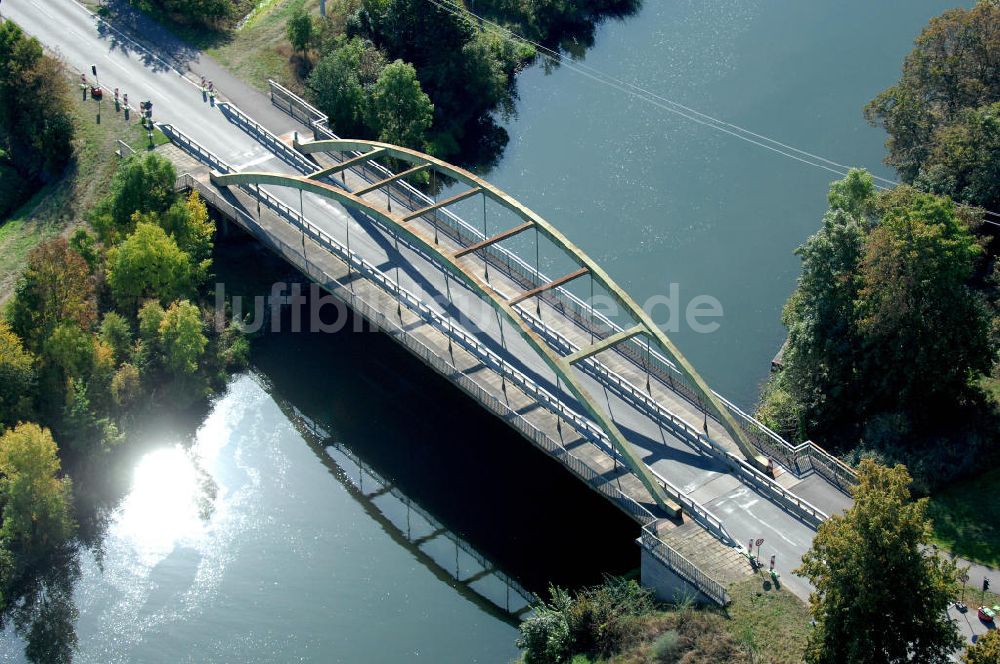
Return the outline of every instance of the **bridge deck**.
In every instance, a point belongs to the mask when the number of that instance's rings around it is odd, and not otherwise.
[[[644,461],[694,500],[717,512],[736,539],[764,537],[778,554],[783,573],[791,571],[811,542],[813,531],[777,504],[757,494],[739,480],[722,460],[693,448],[649,416],[581,371],[578,378],[594,393],[604,393],[608,412]],[[518,335],[502,333],[492,310],[441,272],[425,256],[396,241],[394,236],[361,214],[349,212],[328,201],[305,195],[301,202],[305,217],[351,248],[441,314],[460,317],[480,342],[508,359],[509,364],[574,408],[579,404],[557,384],[554,375]],[[449,355],[447,336],[405,309],[396,324],[441,358],[453,356],[454,373],[473,377],[514,413],[579,458],[602,480],[589,483],[599,490],[613,485],[649,508],[654,503],[637,478],[618,465],[604,449],[576,433],[567,423],[556,426],[558,418],[508,382],[506,388],[496,372],[454,344]],[[307,240],[304,260],[301,255],[301,233],[265,209],[261,223],[268,222],[267,233],[284,245],[283,255],[320,283],[347,279],[347,266],[327,251]],[[663,538],[676,548],[705,561],[706,572],[720,579],[746,569],[745,563],[726,555],[731,549],[709,535],[703,546],[716,547],[718,555],[709,556],[687,535]],[[650,381],[650,393],[658,402],[693,426],[704,424],[704,415],[696,405],[654,377]],[[543,299],[538,302],[542,322],[580,348],[591,344],[590,333]],[[646,385],[646,374],[635,364],[612,349],[599,354],[599,361],[637,387]],[[354,274],[355,295],[373,303],[388,321],[396,311],[395,300],[384,291]],[[490,270],[490,285],[509,297],[525,291],[524,285],[495,269]],[[270,170],[293,170],[275,156],[263,154],[247,161]],[[708,434],[731,449],[736,449],[723,428],[713,418],[707,418]],[[370,184],[353,170],[341,171],[337,178],[353,189],[362,189]],[[256,203],[245,194],[228,191],[222,196],[255,215]],[[463,247],[442,233],[440,242],[453,251]],[[822,481],[809,488],[822,498],[827,490]],[[374,191],[364,196],[374,202],[384,200],[385,194]],[[809,588],[792,580],[792,589],[804,596]],[[677,523],[665,520],[659,528],[668,533]],[[432,230],[424,218],[408,222]],[[200,181],[207,181],[207,169],[201,167]],[[334,164],[319,157],[321,168]],[[294,200],[285,202],[298,208]]]

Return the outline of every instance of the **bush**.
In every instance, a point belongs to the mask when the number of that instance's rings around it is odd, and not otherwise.
[[[543,607],[534,615],[523,622],[520,627],[521,636],[517,641],[516,645],[524,651],[524,664],[558,664],[566,659],[570,652],[569,626],[562,612]]]
[[[676,630],[671,629],[660,635],[655,641],[652,647],[652,654],[656,661],[661,664],[672,664],[678,660],[682,649],[680,636]]]
[[[551,600],[537,609],[538,624],[529,624],[532,619],[522,624],[522,637],[517,644],[526,650],[525,662],[557,662],[563,660],[550,658],[580,653],[607,657],[625,648],[638,637],[641,630],[639,619],[650,614],[655,609],[651,593],[632,580],[609,577],[603,585],[583,590],[571,597],[567,591],[557,588],[550,588]]]

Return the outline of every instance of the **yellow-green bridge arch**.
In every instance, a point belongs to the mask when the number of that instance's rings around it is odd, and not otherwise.
[[[370,215],[437,260],[449,274],[491,305],[500,316],[513,326],[584,408],[587,414],[605,433],[628,467],[640,480],[660,507],[671,513],[678,513],[680,508],[669,498],[643,462],[639,459],[611,416],[605,413],[594,396],[574,374],[573,365],[630,339],[641,337],[670,359],[687,380],[708,413],[712,414],[731,437],[747,460],[762,470],[764,463],[731,413],[675,345],[642,308],[600,266],[553,225],[508,194],[473,173],[419,151],[376,141],[343,139],[300,142],[296,135],[293,146],[302,153],[345,152],[361,153],[305,176],[260,172],[212,173],[212,183],[222,187],[237,185],[268,185],[291,188],[325,198]],[[598,340],[568,355],[560,354],[541,338],[514,306],[585,275],[590,275],[636,323],[631,327]],[[492,245],[534,228],[574,261],[578,268],[565,275],[510,298],[504,297],[478,276],[470,257]],[[408,222],[425,215],[481,194],[514,214],[522,221],[519,225],[457,250],[445,250],[433,237]],[[465,185],[468,189],[419,209],[395,213],[362,198],[366,194],[420,171],[435,172]],[[353,193],[322,181],[327,177],[378,158],[389,158],[409,165],[404,169]]]

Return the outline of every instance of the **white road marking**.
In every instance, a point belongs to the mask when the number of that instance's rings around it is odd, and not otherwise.
[[[276,158],[272,153],[266,153],[237,166],[236,167],[237,170],[242,171],[247,168],[268,162]]]

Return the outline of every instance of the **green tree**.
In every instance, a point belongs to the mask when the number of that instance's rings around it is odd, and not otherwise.
[[[958,114],[953,122],[939,128],[934,134],[928,154],[914,183],[920,188],[932,192],[950,196],[957,201],[972,205],[983,205],[995,210],[1000,199],[1000,102],[976,109],[967,109]]]
[[[160,325],[166,312],[157,300],[149,300],[143,304],[138,314],[139,324],[139,331],[141,339],[147,343],[156,343],[158,339]]]
[[[286,36],[294,50],[301,52],[304,56],[314,40],[314,28],[312,19],[308,13],[301,7],[297,7],[289,18],[286,25]]]
[[[116,312],[112,311],[105,314],[100,327],[100,339],[111,349],[115,361],[120,364],[129,357],[133,343],[132,331],[128,321],[121,315]]]
[[[142,393],[140,372],[137,367],[129,363],[124,363],[118,368],[112,380],[111,387],[112,395],[115,405],[121,409],[126,409],[139,400]]]
[[[109,251],[107,280],[114,298],[119,305],[133,312],[142,300],[153,298],[166,302],[188,293],[192,287],[192,269],[190,256],[179,248],[174,240],[158,225],[147,222],[140,222],[133,233],[120,245]]]
[[[217,27],[225,24],[235,17],[238,4],[232,0],[145,0],[152,4],[158,6],[175,17],[179,21],[186,23],[199,24],[211,27]]]
[[[132,232],[135,226],[134,216],[137,212],[143,214],[164,213],[176,200],[174,185],[177,177],[175,168],[170,161],[153,151],[128,157],[120,163],[113,177],[108,196],[99,206],[94,218],[94,224],[104,244],[115,244]]]
[[[857,269],[864,250],[865,231],[876,194],[871,176],[861,171],[852,171],[844,180],[833,184],[828,197],[830,208],[824,217],[821,229],[796,251],[802,260],[802,271],[796,290],[785,305],[782,320],[788,330],[788,343],[785,353],[780,387],[765,393],[765,419],[788,434],[803,438],[816,428],[828,427],[855,413],[852,399],[857,397],[856,367],[862,350],[855,324],[855,304],[861,285]]]
[[[70,248],[81,256],[87,264],[92,273],[99,267],[100,253],[95,237],[89,231],[84,228],[78,228],[72,235],[69,240],[69,244]]]
[[[835,515],[822,524],[797,573],[805,575],[816,589],[810,598],[810,607],[817,624],[809,639],[806,660],[811,664],[869,664],[946,663],[963,640],[946,612],[959,587],[957,566],[930,550],[930,525],[926,517],[927,499],[911,501],[909,487],[911,479],[904,466],[886,468],[866,458],[858,469],[859,485],[853,490],[854,504],[844,515]]]
[[[378,128],[379,140],[407,147],[422,149],[433,120],[434,107],[429,98],[422,90],[414,67],[400,60],[386,65],[373,88],[371,105],[372,125]]]
[[[24,348],[21,340],[11,329],[6,321],[0,320],[0,428],[11,426],[17,422],[29,418],[33,412],[33,402],[36,386],[35,356]]]
[[[203,330],[204,325],[198,307],[185,299],[171,304],[159,324],[159,341],[164,357],[164,364],[174,375],[189,375],[196,373],[208,342]]]
[[[73,156],[72,140],[74,132],[67,80],[59,62],[44,55],[41,45],[36,39],[26,36],[16,24],[8,20],[0,24],[0,149],[8,156],[4,161],[18,171],[21,176],[29,180],[46,180],[58,175]],[[39,106],[39,100],[44,100],[44,108]]]
[[[904,181],[930,187],[932,191],[952,196],[958,200],[995,209],[1000,202],[1000,184],[995,176],[998,145],[995,104],[1000,101],[1000,77],[995,73],[1000,57],[1000,1],[982,0],[970,9],[953,9],[932,20],[915,41],[915,47],[905,59],[900,82],[883,92],[866,106],[865,113],[870,123],[883,125],[888,133],[886,163],[896,167]]]
[[[48,429],[44,429],[33,423],[25,423],[5,432],[0,439],[0,496],[3,502],[3,519],[0,528],[0,542],[9,550],[22,568],[31,568],[64,544],[72,533],[74,526],[71,514],[71,484],[69,478],[61,478],[57,447]]]
[[[56,326],[63,322],[71,322],[84,330],[90,330],[97,318],[97,305],[94,281],[88,265],[78,253],[72,250],[64,238],[58,237],[40,244],[29,253],[27,265],[18,282],[8,315],[12,328],[26,343],[29,347],[37,350]]]
[[[328,115],[332,127],[343,136],[376,136],[366,125],[369,90],[374,84],[386,63],[385,56],[369,42],[357,37],[349,40],[340,39],[335,42],[331,51],[321,58],[312,71],[307,82],[313,98],[319,108]]]
[[[973,214],[946,199],[905,186],[877,195],[870,175],[854,170],[844,180],[832,185],[822,228],[799,249],[803,275],[785,307],[782,320],[789,332],[782,369],[764,390],[759,413],[768,424],[797,439],[814,438],[847,446],[859,442],[884,452],[899,449],[928,451],[942,422],[963,421],[962,409],[979,402],[977,379],[989,374],[994,355],[991,345],[988,311],[980,294],[972,286],[983,249],[969,228]],[[916,467],[921,481],[927,480],[922,465]],[[949,424],[952,435],[961,430]]]
[[[180,249],[191,257],[194,281],[200,282],[207,276],[211,267],[215,230],[215,223],[208,214],[208,210],[197,191],[192,191],[186,199],[175,203],[157,218],[158,223],[175,241]]]
[[[978,637],[977,642],[969,647],[962,660],[966,664],[997,664],[1000,660],[1000,632],[993,629]]]
[[[862,285],[858,298],[859,329],[865,340],[865,386],[874,401],[873,408],[923,415],[912,419],[926,422],[970,394],[969,377],[989,374],[991,362],[986,311],[979,296],[968,286],[982,250],[969,228],[969,220],[961,216],[953,201],[901,187],[880,197],[880,223],[870,231],[860,269]]]
[[[71,322],[64,322],[59,325],[47,339],[43,348],[43,355],[47,363],[58,372],[59,384],[63,384],[68,379],[84,380],[89,377],[94,365],[95,355],[95,345],[93,336],[82,330],[75,324]]]

